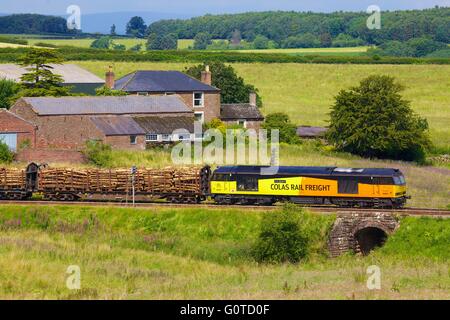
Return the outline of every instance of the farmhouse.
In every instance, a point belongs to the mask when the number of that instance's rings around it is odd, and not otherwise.
[[[71,92],[75,93],[83,93],[89,95],[94,95],[96,89],[104,85],[105,81],[97,76],[78,66],[73,64],[51,64],[53,74],[61,75],[64,81],[61,85],[66,86],[72,86]],[[26,69],[15,64],[0,64],[0,79],[3,78],[19,82],[22,75],[28,71]]]
[[[126,91],[129,95],[152,96],[161,96],[178,95],[193,112],[196,119],[202,122],[208,122],[215,118],[220,118],[220,90],[211,85],[211,73],[208,67],[202,74],[202,82],[178,71],[162,71],[144,70],[136,71],[125,76],[116,81],[115,76],[112,70],[106,73],[106,86],[112,89]]]
[[[221,112],[220,119],[229,126],[234,124],[241,125],[243,128],[259,130],[260,129],[260,125],[264,118],[260,112],[256,104],[256,94],[250,92],[249,103],[223,104],[221,106]]]
[[[191,109],[178,97],[174,96],[125,96],[117,97],[113,96],[103,97],[45,97],[33,98],[27,97],[19,99],[11,109],[11,113],[36,127],[34,148],[43,149],[61,149],[82,150],[88,140],[98,140],[110,144],[113,148],[128,149],[145,149],[147,141],[157,140],[169,139],[164,134],[170,133],[165,128],[173,128],[174,124],[188,127],[179,129],[193,130],[192,125],[186,125],[194,122],[194,115]],[[191,138],[183,135],[168,137],[174,140],[182,140]],[[22,126],[21,122],[16,129],[13,125],[8,129],[12,132]]]

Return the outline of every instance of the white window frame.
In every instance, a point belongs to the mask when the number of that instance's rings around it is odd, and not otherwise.
[[[171,134],[162,134],[161,136],[161,140],[164,141],[171,141],[172,139]]]
[[[244,119],[239,119],[238,121],[237,119],[237,124],[240,125],[241,125],[241,122],[243,122],[242,126],[244,127],[242,128],[247,128],[247,121]]]
[[[157,142],[158,140],[158,134],[151,133],[147,133],[149,134],[146,134],[146,142]],[[151,139],[148,137],[152,136],[156,137],[155,139]]]
[[[191,135],[189,134],[178,134],[178,141],[190,141],[191,139]],[[186,137],[184,136],[188,137],[186,139],[182,139],[182,137]]]
[[[194,114],[194,118],[197,122],[196,115],[201,115],[201,119],[200,121],[203,125],[204,121],[204,111],[195,111]]]
[[[204,92],[193,92],[193,107],[195,108],[204,107]],[[200,105],[196,105],[195,102],[197,100],[198,100],[200,99],[196,99],[195,96],[197,94],[201,94]]]
[[[137,143],[137,135],[130,135],[130,144],[132,145],[136,145]]]

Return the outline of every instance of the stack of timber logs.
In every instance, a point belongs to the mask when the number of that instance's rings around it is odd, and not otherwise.
[[[7,168],[0,168],[0,189],[5,190],[10,190],[19,189],[24,190],[26,187],[26,174],[25,170],[21,169]]]
[[[39,185],[39,190],[44,191],[94,193],[130,193],[134,182],[135,193],[158,194],[167,194],[188,193],[199,194],[201,191],[201,184],[202,180],[200,167],[170,167],[162,169],[138,169],[133,177],[130,169],[113,169],[109,170],[99,169],[79,169],[49,168],[40,170]]]

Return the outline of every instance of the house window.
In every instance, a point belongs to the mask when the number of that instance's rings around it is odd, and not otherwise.
[[[165,92],[165,95],[173,95],[177,93],[174,92]]]
[[[146,137],[146,141],[149,142],[153,142],[158,140],[158,138],[157,134],[147,134]]]
[[[193,102],[194,107],[202,107],[204,104],[204,97],[203,92],[194,92],[193,96],[194,104]]]
[[[246,120],[241,120],[243,119],[239,120],[238,121],[238,125],[243,126],[241,127],[246,128]]]
[[[196,112],[194,113],[195,121],[200,121],[202,124],[204,121],[204,113],[202,112]]]
[[[162,141],[171,141],[171,135],[169,134],[162,134]]]
[[[140,96],[146,96],[149,94],[146,92],[137,92],[137,95]]]
[[[178,140],[181,141],[185,141],[190,140],[190,134],[179,134],[178,136]]]
[[[135,135],[131,135],[130,138],[130,144],[137,144],[137,136]]]

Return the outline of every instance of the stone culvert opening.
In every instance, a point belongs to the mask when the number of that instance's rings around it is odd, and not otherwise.
[[[371,251],[379,247],[383,246],[387,239],[388,235],[383,229],[376,227],[369,226],[361,229],[355,232],[354,237],[356,244],[356,251],[360,252],[364,255],[368,255]]]

